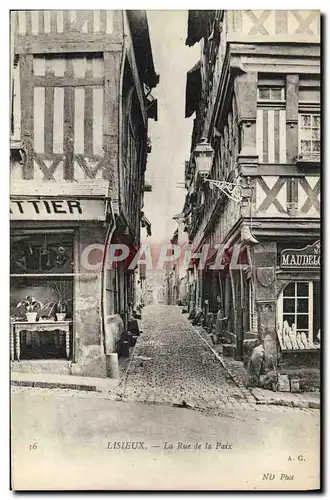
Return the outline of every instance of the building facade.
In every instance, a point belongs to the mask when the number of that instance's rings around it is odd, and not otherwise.
[[[148,118],[157,119],[157,102],[151,97],[151,90],[157,85],[159,78],[155,72],[145,11],[22,11],[12,12],[11,24],[12,46],[11,143],[11,178],[10,201],[11,223],[11,358],[32,359],[62,359],[61,372],[95,376],[108,376],[106,355],[117,352],[120,332],[125,327],[134,304],[134,270],[128,270],[124,262],[114,266],[111,245],[126,244],[131,257],[139,246],[144,192],[144,178],[150,146],[148,136]],[[36,324],[16,326],[25,319],[25,307],[16,306],[28,296],[40,301]],[[64,313],[63,332],[54,325],[59,309]]]
[[[215,257],[210,252],[203,270],[198,268],[198,260],[190,271],[193,304],[201,306],[206,299],[214,306],[219,295],[226,318],[228,331],[235,335],[236,358],[242,358],[249,339],[256,338],[264,343],[267,370],[280,367],[318,366],[320,351],[320,155],[321,142],[320,15],[319,11],[291,11],[262,10],[258,11],[189,11],[187,45],[201,44],[201,59],[187,75],[186,100],[186,117],[195,114],[191,147],[191,157],[186,169],[187,195],[185,205],[190,243],[196,253],[206,244],[224,244],[228,256],[238,244],[241,269],[233,269],[223,257],[224,269],[217,272],[210,270]],[[243,185],[250,194],[235,201],[218,188],[210,189],[210,184],[197,175],[193,152],[203,137],[214,148],[214,159],[208,179]]]

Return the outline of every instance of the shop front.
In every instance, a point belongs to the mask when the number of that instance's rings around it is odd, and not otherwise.
[[[104,197],[40,197],[22,196],[11,199],[10,206],[11,219],[10,298],[11,340],[11,358],[14,370],[20,360],[20,368],[23,372],[24,361],[29,361],[30,366],[35,361],[47,371],[56,371],[56,367],[60,367],[61,373],[106,377],[105,351],[102,330],[102,249],[107,234],[106,219],[106,203]]]
[[[321,296],[320,273],[321,250],[320,239],[311,243],[291,244],[289,249],[285,244],[278,245],[277,298],[277,334],[279,354],[279,366],[282,371],[297,372],[311,370],[310,377],[311,384],[314,378],[319,379],[319,373],[321,346]]]
[[[320,240],[305,241],[301,239],[292,240],[289,245],[281,240],[276,242],[262,242],[254,248],[254,294],[259,339],[264,342],[266,359],[266,372],[274,369],[291,377],[298,377],[301,381],[301,389],[308,390],[319,386],[321,345],[321,314],[320,310],[321,298],[320,272],[321,254],[321,247]]]

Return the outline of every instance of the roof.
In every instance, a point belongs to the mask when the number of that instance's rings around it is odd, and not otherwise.
[[[149,29],[146,11],[142,10],[127,10],[127,16],[130,28],[139,74],[141,81],[143,82],[151,88],[155,87],[159,82],[159,75],[156,74],[154,64],[150,40],[149,33]]]

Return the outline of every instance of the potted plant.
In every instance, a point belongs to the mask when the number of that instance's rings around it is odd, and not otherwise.
[[[57,321],[64,321],[66,316],[67,310],[67,302],[71,300],[67,296],[67,288],[65,282],[60,282],[58,283],[54,282],[50,282],[49,285],[53,290],[57,296],[57,300],[53,301],[49,301],[45,306],[48,310],[48,316],[52,317],[56,317]]]
[[[67,308],[65,301],[59,300],[56,305],[56,317],[58,321],[64,321],[66,316]]]
[[[43,306],[42,302],[31,296],[26,296],[26,298],[18,303],[16,307],[18,308],[23,306],[26,312],[26,318],[28,322],[35,322],[37,317],[38,312]]]

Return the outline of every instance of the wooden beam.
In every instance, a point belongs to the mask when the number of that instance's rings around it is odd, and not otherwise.
[[[93,90],[91,87],[87,87],[84,92],[84,154],[93,154]],[[90,78],[93,76],[92,61],[90,57],[86,57],[86,72],[85,74],[86,78]]]
[[[63,53],[74,52],[85,52],[122,51],[122,42],[120,37],[108,34],[96,33],[50,33],[48,34],[40,34],[36,36],[28,35],[22,35],[18,36],[17,43],[15,49],[16,53],[21,54]]]
[[[253,46],[252,50],[262,51],[266,53],[269,52],[270,55],[277,51],[281,52],[285,55],[292,52],[303,51],[307,53],[311,47],[313,51],[320,50],[320,36],[316,35],[297,34],[297,33],[290,35],[263,35],[257,36],[245,35],[241,35],[237,33],[233,34],[229,33],[227,37],[227,42],[231,43],[231,47],[238,46],[236,51],[243,50],[245,54]],[[295,44],[295,48],[291,46]],[[287,47],[284,46],[288,43]],[[283,50],[282,47],[286,47]]]
[[[20,59],[20,74],[21,112],[21,139],[25,146],[26,155],[26,159],[23,165],[22,172],[23,170],[23,178],[27,180],[33,179],[34,168],[33,159],[33,80],[33,55],[23,55]]]
[[[74,146],[73,141],[74,143],[74,90],[71,86],[64,89],[64,152],[65,156],[64,173],[64,180],[74,180],[74,167],[73,162]],[[72,59],[68,58],[66,62],[65,76],[72,78],[73,76],[73,64]]]
[[[53,136],[54,114],[54,88],[49,87],[45,89],[45,108],[44,112],[45,114],[44,118],[45,130],[45,152],[48,154],[53,154]],[[45,73],[47,78],[52,78],[54,75],[54,70],[52,66],[49,62],[49,60],[46,60],[46,68]]]
[[[95,77],[91,76],[84,78],[68,77],[46,76],[35,76],[33,80],[34,86],[41,87],[73,87],[96,86],[104,86],[104,77]]]
[[[263,164],[256,167],[241,166],[241,175],[244,176],[256,177],[261,176],[280,176],[293,177],[297,176],[299,177],[303,177],[307,175],[320,175],[320,168],[310,167],[299,168],[294,164],[289,164],[285,165],[281,164]]]
[[[119,81],[120,75],[121,53],[108,52],[104,52],[104,72],[105,76],[104,91],[104,108],[103,131],[103,146],[105,153],[105,158],[103,170],[103,178],[107,179],[112,181],[112,195],[116,201],[118,201],[119,191],[118,165],[119,143],[119,105],[122,105],[119,101]]]

